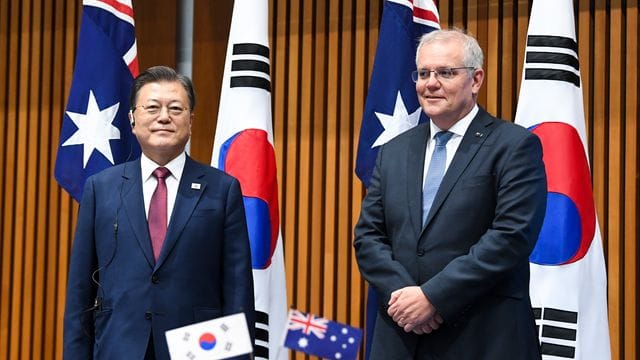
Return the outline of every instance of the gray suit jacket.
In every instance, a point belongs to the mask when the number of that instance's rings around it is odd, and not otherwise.
[[[430,125],[424,123],[400,135],[381,148],[355,232],[354,244],[359,267],[363,276],[377,292],[381,306],[373,335],[372,359],[540,359],[539,345],[529,297],[529,270],[528,257],[534,246],[543,221],[546,204],[546,179],[539,139],[522,127],[497,119],[480,109],[464,136],[438,190],[425,225],[421,222],[423,166]],[[392,291],[403,287],[419,285],[444,319],[443,327],[427,335],[406,334],[385,312]]]

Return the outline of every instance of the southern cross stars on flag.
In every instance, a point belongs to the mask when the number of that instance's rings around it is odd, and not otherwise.
[[[417,43],[421,35],[440,28],[438,10],[433,0],[386,0],[384,5],[375,59],[361,125],[356,164],[356,173],[366,186],[368,186],[379,147],[401,133],[417,125],[421,119],[425,120],[418,102],[414,83],[411,78],[411,72],[416,69],[415,59]]]
[[[60,143],[56,159],[55,176],[60,185],[76,200],[80,201],[86,178],[106,168],[136,157],[140,152],[139,146],[131,131],[127,116],[129,105],[129,92],[133,78],[138,75],[137,49],[131,0],[83,0],[81,26],[78,41],[75,65],[71,87],[60,135]]]
[[[420,121],[426,119],[419,105],[414,82],[411,78],[411,72],[416,69],[415,59],[417,43],[421,35],[440,28],[438,11],[434,0],[386,0],[384,4],[376,53],[360,131],[355,172],[365,186],[369,185],[379,147],[401,133],[417,125]],[[371,340],[377,314],[377,299],[372,287],[369,287],[367,298],[367,328],[366,358],[368,358]]]
[[[358,353],[362,336],[362,330],[348,325],[336,322],[311,314],[307,314],[297,310],[291,309],[289,313],[285,336],[283,340],[284,346],[293,350],[298,351],[328,359],[337,359],[342,360],[355,359]]]

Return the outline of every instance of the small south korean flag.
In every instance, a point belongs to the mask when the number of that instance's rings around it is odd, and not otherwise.
[[[204,360],[224,359],[240,355],[251,353],[253,350],[245,316],[242,312],[234,315],[227,316],[190,325],[166,331],[165,334],[171,359]]]

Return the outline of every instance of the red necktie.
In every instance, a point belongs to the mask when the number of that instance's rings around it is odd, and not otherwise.
[[[151,173],[157,178],[157,186],[151,198],[148,216],[148,223],[152,246],[155,259],[157,260],[159,256],[166,233],[167,227],[167,189],[165,179],[171,173],[166,167],[159,167]]]

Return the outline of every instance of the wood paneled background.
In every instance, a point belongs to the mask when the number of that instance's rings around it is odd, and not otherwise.
[[[270,21],[274,123],[289,305],[363,328],[366,287],[359,275],[352,251],[352,230],[364,191],[353,171],[358,134],[376,45],[382,0],[271,0]],[[78,205],[55,183],[53,172],[61,122],[71,80],[81,8],[81,0],[0,0],[0,323],[0,359],[52,359],[61,357],[62,321],[69,251]],[[638,67],[638,1],[613,0],[574,1],[595,199],[603,237],[608,274],[609,318],[613,359],[638,359],[639,192]],[[514,119],[531,1],[481,0],[441,0],[439,6],[442,25],[466,28],[477,36],[485,52],[486,83],[478,101],[491,112],[506,119]],[[215,126],[222,73],[233,1],[196,0],[193,76],[199,101],[193,130],[192,156],[209,163]],[[141,69],[154,64],[175,65],[177,0],[134,0]]]

